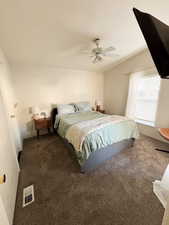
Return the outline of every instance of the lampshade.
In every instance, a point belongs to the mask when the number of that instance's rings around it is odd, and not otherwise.
[[[35,114],[39,114],[40,110],[39,107],[35,106],[33,106],[32,109],[32,114],[37,115]]]
[[[102,104],[100,100],[96,100],[95,103],[95,105],[99,105],[100,106]]]

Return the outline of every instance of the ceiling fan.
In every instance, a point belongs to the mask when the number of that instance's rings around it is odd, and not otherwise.
[[[115,51],[115,47],[111,46],[107,48],[104,48],[100,46],[100,40],[101,39],[97,38],[92,41],[95,43],[96,47],[89,51],[82,51],[86,54],[89,54],[92,58],[92,62],[94,63],[98,63],[104,60],[102,59],[105,57],[115,57],[119,55],[111,53],[114,51]]]

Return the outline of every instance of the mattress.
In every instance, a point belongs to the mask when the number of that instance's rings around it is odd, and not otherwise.
[[[79,164],[82,166],[89,157],[91,153],[112,144],[117,143],[126,139],[134,138],[138,138],[139,135],[138,130],[136,123],[132,120],[125,117],[121,117],[122,119],[115,123],[109,123],[105,126],[100,126],[100,128],[98,129],[93,130],[87,135],[86,135],[82,145],[82,151],[79,151],[75,148],[75,153],[77,157]],[[62,115],[63,116],[57,116],[57,123],[59,124],[55,124],[55,128],[57,126],[57,130],[60,136],[64,138],[66,138],[68,132],[72,126],[79,125],[82,123],[89,123],[93,123],[94,119],[96,121],[106,117],[110,117],[110,115],[108,115],[93,111],[88,111],[90,112],[80,112]],[[71,142],[72,138],[71,137],[68,141],[75,147],[73,140],[72,143]],[[113,116],[118,118],[120,118],[117,116]]]

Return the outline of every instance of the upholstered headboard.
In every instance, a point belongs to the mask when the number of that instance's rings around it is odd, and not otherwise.
[[[58,113],[57,108],[53,108],[51,112],[51,116],[52,128],[54,131],[55,133],[56,131],[55,127],[54,129],[55,118]]]

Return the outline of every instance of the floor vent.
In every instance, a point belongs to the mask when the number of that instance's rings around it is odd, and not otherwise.
[[[34,186],[32,185],[29,186],[23,189],[23,207],[25,207],[33,202],[34,202]]]

